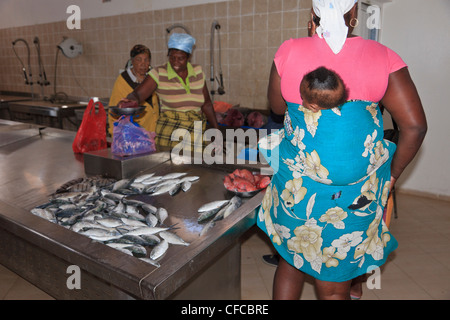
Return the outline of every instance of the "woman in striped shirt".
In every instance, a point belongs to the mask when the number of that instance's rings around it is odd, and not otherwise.
[[[161,106],[161,112],[156,127],[156,145],[164,147],[175,147],[183,140],[183,147],[194,146],[190,150],[201,151],[204,132],[207,120],[211,127],[219,129],[205,79],[205,75],[200,65],[191,64],[189,60],[195,40],[191,35],[180,33],[173,33],[169,39],[168,45],[169,49],[167,63],[151,70],[148,77],[131,93],[123,101],[132,100],[140,102],[145,101],[154,91],[158,95]]]

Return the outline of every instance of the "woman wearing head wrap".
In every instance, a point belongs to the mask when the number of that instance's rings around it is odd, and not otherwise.
[[[395,52],[377,42],[352,36],[351,32],[357,24],[357,0],[313,0],[313,16],[317,33],[311,37],[286,40],[275,54],[269,82],[268,95],[272,111],[280,115],[285,114],[284,128],[260,141],[260,150],[275,171],[271,184],[267,188],[256,223],[269,236],[281,258],[274,279],[273,299],[299,299],[302,290],[305,272],[314,278],[319,299],[349,299],[353,280],[384,264],[389,254],[398,246],[383,220],[383,213],[389,192],[400,175],[419,149],[428,128],[422,105],[405,63]],[[341,106],[326,110],[313,110],[304,105],[299,90],[302,76],[320,67],[331,69],[341,77],[348,90],[349,100]],[[383,104],[400,127],[400,138],[397,146],[383,138],[383,121],[378,105],[379,101]]]
[[[146,77],[150,67],[151,59],[151,52],[145,45],[137,44],[130,50],[130,58],[125,67],[125,69],[116,80],[110,97],[109,106],[116,106],[122,98],[134,90]],[[153,94],[142,103],[146,110],[139,115],[134,117],[134,120],[145,129],[148,131],[154,132],[156,128],[156,123],[159,116],[159,105],[157,95]],[[118,120],[118,116],[108,112],[108,131],[112,137],[113,134],[113,123]]]
[[[192,148],[197,147],[195,151],[202,151],[202,142],[197,139],[202,139],[207,119],[212,127],[218,128],[213,107],[206,84],[205,75],[200,65],[190,64],[189,59],[196,41],[192,36],[182,33],[173,33],[170,37],[168,43],[168,55],[169,61],[165,64],[149,71],[149,76],[126,99],[142,101],[155,92],[158,96],[161,104],[161,113],[156,126],[156,144],[165,147],[175,147],[180,143],[178,135],[174,140],[171,134],[177,129],[185,129],[182,131],[191,135],[180,138],[184,143],[188,142]]]

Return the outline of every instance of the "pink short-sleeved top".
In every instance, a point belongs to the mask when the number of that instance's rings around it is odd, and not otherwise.
[[[342,49],[337,55],[333,53],[324,40],[315,35],[311,37],[286,40],[280,47],[275,55],[274,61],[281,79],[281,91],[284,99],[289,102],[301,104],[302,102],[299,91],[300,82],[304,75],[317,68],[323,66],[332,70],[339,74],[349,91],[349,100],[366,100],[376,102],[380,101],[384,96],[388,83],[389,74],[407,66],[405,62],[393,51],[385,46],[373,40],[366,40],[360,37],[353,37],[347,39]]]

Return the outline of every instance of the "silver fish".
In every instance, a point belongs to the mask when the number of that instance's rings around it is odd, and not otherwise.
[[[125,247],[129,247],[131,243],[121,242],[109,242],[105,244],[112,248],[116,249],[120,249],[118,250],[125,248]]]
[[[55,216],[58,218],[67,218],[80,213],[81,212],[86,211],[81,208],[77,207],[73,208],[70,208],[66,209],[58,210],[55,212]]]
[[[145,204],[140,207],[147,213],[155,214],[157,210],[158,209],[154,206],[149,204]]]
[[[113,192],[119,190],[119,189],[123,189],[127,188],[130,184],[130,179],[122,179],[114,183],[112,190]]]
[[[137,206],[131,205],[129,204],[125,206],[126,210],[125,211],[126,213],[135,214],[139,213],[139,210]]]
[[[187,176],[182,178],[181,177],[181,182],[193,182],[199,180],[200,177],[198,176]]]
[[[162,180],[162,177],[160,176],[154,176],[152,177],[147,179],[140,182],[141,183],[148,186],[151,185],[158,183]]]
[[[240,207],[242,203],[242,199],[238,196],[234,196],[230,201],[230,203],[227,207],[224,214],[224,218],[226,218],[233,212],[238,208]]]
[[[132,244],[134,245],[129,245],[123,248],[132,252],[133,256],[138,257],[145,257],[147,254],[147,252],[144,246],[137,244]]]
[[[111,210],[116,213],[124,213],[126,209],[126,206],[121,202],[119,202],[116,207],[113,208],[115,209]]]
[[[181,183],[181,189],[184,191],[182,192],[186,192],[191,188],[192,184],[190,181],[185,181]]]
[[[197,218],[197,222],[200,223],[204,223],[209,220],[215,217],[215,216],[218,212],[221,209],[218,208],[200,213],[199,217]]]
[[[99,219],[96,219],[95,222],[100,224],[106,227],[117,227],[123,225],[124,223],[122,220],[114,218],[103,218]]]
[[[151,194],[153,195],[158,195],[163,194],[168,192],[176,185],[173,183],[169,183],[161,186],[158,186],[156,190]]]
[[[102,200],[105,203],[109,206],[115,206],[117,205],[117,201],[103,197]]]
[[[70,229],[75,232],[79,232],[80,230],[85,229],[99,228],[99,226],[97,223],[89,221],[87,221],[83,219],[83,220],[76,223],[71,226]]]
[[[120,251],[126,254],[133,256],[133,253],[129,250],[125,249],[126,246],[130,246],[130,244],[120,243],[108,243],[105,245],[108,245],[110,247]]]
[[[158,184],[159,183],[154,183],[156,184],[147,185],[144,190],[143,193],[145,193],[150,194],[154,192],[160,188]]]
[[[162,225],[163,223],[168,216],[168,213],[166,209],[161,207],[159,209],[158,207],[156,214],[155,214],[158,220]]]
[[[145,246],[149,245],[149,242],[148,242],[141,237],[140,236],[132,235],[125,235],[120,238],[116,240],[112,241],[115,242],[124,243],[129,245],[131,244],[135,244]]]
[[[217,221],[227,217],[238,208],[239,208],[242,202],[242,199],[238,196],[234,196],[226,206],[225,206],[215,215],[214,220],[215,221]]]
[[[123,198],[122,201],[125,205],[140,206],[145,205],[146,203],[142,201],[135,199],[133,199]]]
[[[153,234],[154,235],[144,235],[138,236],[141,238],[146,242],[148,246],[154,246],[160,243],[161,239],[157,236]]]
[[[167,250],[169,246],[169,244],[166,239],[165,241],[164,238],[159,244],[154,247],[150,253],[150,259],[155,260],[161,257]]]
[[[128,212],[128,211],[123,214],[125,214],[127,218],[134,219],[141,221],[145,221],[145,216],[139,213],[140,212],[133,212],[135,211]]]
[[[68,193],[63,193],[54,195],[50,200],[54,202],[58,202],[73,203],[77,201],[79,199],[84,195],[86,195],[86,193],[74,192],[66,192]]]
[[[116,239],[121,237],[120,233],[118,231],[114,232],[109,231],[104,229],[97,228],[93,228],[85,231],[80,231],[79,233],[88,237],[94,240],[101,241],[106,241]]]
[[[90,211],[84,215],[82,221],[89,222],[95,223],[95,219],[100,219],[104,216],[99,213],[92,210]],[[77,221],[76,223],[78,223]]]
[[[218,211],[216,215],[214,216],[213,220],[216,221],[222,220],[224,217],[225,212],[230,205],[230,203],[228,203],[228,204]]]
[[[125,195],[125,196],[137,194],[138,192],[135,191],[131,189],[127,189],[123,188],[125,189],[119,189],[116,191],[114,192],[121,194]],[[122,200],[123,202],[123,199]]]
[[[168,193],[170,193],[168,194],[172,196],[175,195],[181,188],[181,183],[178,183],[174,185],[173,188],[170,189]]]
[[[146,258],[139,258],[139,259],[152,265],[159,268],[160,266],[159,262],[152,260],[154,259]]]
[[[229,202],[231,200],[216,200],[218,201],[213,201],[205,204],[201,206],[198,210],[199,213],[204,212],[210,211],[215,209],[219,210]]]
[[[172,185],[180,183],[181,181],[182,180],[176,178],[174,179],[161,180],[157,185],[158,187],[162,187],[166,185]]]
[[[100,226],[95,227],[97,228],[92,228],[85,230],[80,230],[80,232],[78,233],[88,236],[92,236],[90,235],[99,236],[121,236],[119,232],[114,228],[103,228]]]
[[[121,201],[126,195],[116,193],[112,192],[109,192],[104,195],[105,198],[110,199],[117,202]]]
[[[76,205],[71,203],[69,204],[63,204],[58,206],[60,210],[67,210],[72,209],[76,209],[79,207]]]
[[[147,186],[145,184],[141,183],[134,182],[129,186],[131,190],[135,191],[139,194],[143,193]]]
[[[178,178],[186,175],[188,173],[178,172],[173,172],[175,173],[170,173],[163,176],[162,177],[163,180],[172,179]]]
[[[54,213],[46,208],[45,209],[37,208],[33,208],[31,211],[31,213],[35,215],[50,221],[52,222],[56,222],[56,217]]]
[[[163,231],[159,233],[159,235],[160,237],[165,240],[170,244],[180,245],[189,246],[189,243],[184,240],[179,236],[171,232],[167,231]]]
[[[120,219],[123,223],[129,226],[141,227],[145,227],[147,225],[143,222],[135,219],[126,218],[124,217]]]
[[[167,226],[166,228],[160,227],[142,227],[133,230],[127,233],[126,235],[147,235],[156,234],[162,231],[165,231],[169,229]]]
[[[138,227],[130,225],[125,225],[126,224],[116,227],[116,230],[123,235],[127,234],[127,233],[141,227]]]
[[[134,182],[136,182],[140,183],[154,176],[155,173],[148,173],[150,174],[145,174],[141,175],[134,179]]]
[[[215,221],[214,220],[210,220],[209,222],[205,224],[202,230],[199,235],[199,236],[203,236],[205,234],[215,225]]]
[[[85,213],[89,211],[91,209],[84,209],[86,210],[82,210],[74,214],[63,221],[60,222],[61,225],[70,225],[68,226],[75,224],[76,222],[84,217]]]
[[[154,215],[152,213],[148,213],[145,219],[146,224],[150,227],[155,227],[158,223],[158,218]]]

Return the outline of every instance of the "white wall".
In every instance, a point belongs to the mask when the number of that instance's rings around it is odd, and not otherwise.
[[[228,1],[226,0],[112,0],[103,3],[103,0],[0,0],[0,29],[7,28],[40,24],[66,20],[71,15],[66,13],[68,5],[76,5],[80,7],[81,15],[81,19],[87,19],[97,17],[101,17],[145,11],[165,9],[201,4]]]
[[[381,42],[394,50],[405,60],[420,95],[427,117],[429,129],[422,148],[414,161],[399,180],[400,189],[418,191],[450,197],[450,91],[450,0],[393,0],[392,3],[385,4],[383,10],[383,24]]]

